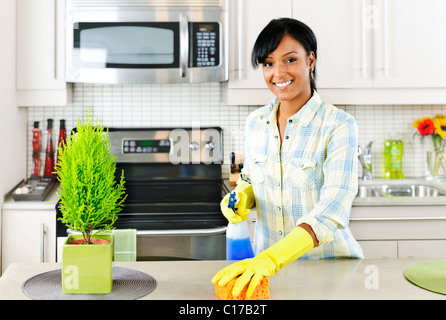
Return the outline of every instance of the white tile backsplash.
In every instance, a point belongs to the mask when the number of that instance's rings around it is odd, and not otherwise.
[[[58,141],[59,119],[65,119],[68,132],[75,126],[78,118],[84,118],[90,107],[93,111],[93,116],[101,118],[105,126],[114,127],[199,127],[218,126],[224,130],[224,158],[223,177],[228,178],[229,156],[231,152],[243,153],[243,137],[244,125],[247,115],[260,106],[249,106],[227,105],[221,103],[222,88],[220,83],[203,83],[198,84],[134,85],[102,85],[80,84],[74,85],[73,101],[70,105],[61,107],[28,107],[28,177],[32,171],[32,130],[34,121],[39,121],[42,132],[42,168],[43,166],[47,123],[46,119],[50,118],[54,119],[54,145]],[[431,139],[422,140],[419,136],[414,137],[414,129],[411,124],[418,118],[446,114],[446,105],[393,105],[337,106],[354,116],[359,128],[359,144],[364,147],[370,140],[374,140],[372,151],[373,159],[373,175],[376,179],[382,176],[383,168],[383,155],[384,141],[394,133],[400,135],[404,142],[403,169],[406,177],[423,177],[425,173],[425,151],[432,147]]]

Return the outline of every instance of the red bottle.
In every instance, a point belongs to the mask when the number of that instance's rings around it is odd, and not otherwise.
[[[37,122],[34,122],[33,135],[33,156],[32,154],[33,160],[33,169],[32,176],[38,177],[40,174],[41,161],[40,156],[40,137],[39,122],[35,121]]]
[[[54,151],[52,133],[53,120],[52,119],[48,119],[47,136],[47,142],[45,159],[44,176],[52,176],[54,171]]]
[[[56,167],[59,167],[59,154],[62,149],[63,151],[63,149],[66,144],[66,134],[65,121],[66,120],[62,119],[60,121],[60,126],[57,151],[57,156]]]

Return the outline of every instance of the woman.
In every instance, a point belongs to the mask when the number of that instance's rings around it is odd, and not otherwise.
[[[258,109],[248,116],[245,131],[245,165],[237,185],[240,200],[236,213],[227,208],[228,196],[223,199],[221,206],[223,214],[232,222],[239,222],[245,219],[250,207],[255,203],[258,214],[254,239],[255,257],[234,263],[218,272],[212,281],[222,286],[240,274],[232,293],[236,297],[246,284],[250,283],[247,293],[248,298],[263,276],[273,275],[285,265],[298,258],[363,258],[362,250],[350,232],[348,225],[352,202],[357,192],[357,127],[354,119],[348,114],[327,103],[322,102],[316,91],[315,80],[317,45],[315,35],[308,26],[294,19],[282,18],[270,22],[260,34],[254,46],[252,60],[254,67],[261,65],[266,84],[276,97],[269,105]]]

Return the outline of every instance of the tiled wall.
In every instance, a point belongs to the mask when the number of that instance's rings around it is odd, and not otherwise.
[[[58,140],[59,119],[66,119],[67,130],[71,130],[76,124],[77,118],[83,118],[91,105],[93,112],[93,116],[102,118],[104,125],[111,127],[193,127],[220,126],[224,131],[224,159],[223,176],[227,178],[230,152],[243,153],[243,131],[245,120],[248,114],[259,106],[248,106],[226,105],[220,102],[222,91],[220,83],[205,83],[203,84],[137,85],[95,85],[83,84],[74,86],[74,102],[68,106],[60,107],[28,107],[28,176],[32,171],[32,130],[34,121],[40,121],[40,126],[45,140],[46,118],[52,118],[55,122],[54,144]],[[400,135],[404,142],[404,151],[403,166],[406,177],[423,177],[425,172],[425,152],[433,144],[428,138],[424,141],[418,136],[414,138],[412,124],[416,119],[427,116],[434,116],[438,113],[446,114],[446,106],[423,106],[383,105],[351,106],[337,106],[355,116],[359,129],[359,145],[364,146],[371,140],[375,141],[372,148],[373,160],[373,174],[375,178],[381,177],[383,169],[383,146],[385,139],[394,134]],[[45,157],[42,151],[42,162]],[[46,145],[44,140],[42,148]]]

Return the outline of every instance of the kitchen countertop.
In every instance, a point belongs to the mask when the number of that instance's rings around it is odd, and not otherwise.
[[[296,260],[270,278],[270,300],[336,299],[349,299],[353,300],[372,299],[446,299],[446,295],[439,294],[428,291],[414,285],[404,278],[404,270],[412,265],[429,260],[401,259],[366,259],[362,260],[350,259],[343,260]],[[157,288],[150,294],[142,298],[152,300],[211,300],[220,299],[214,295],[214,288],[211,279],[216,272],[229,263],[224,260],[218,261],[184,261],[122,262],[114,263],[115,266],[130,268],[142,271],[154,277],[157,282]],[[10,265],[0,279],[0,299],[17,300],[30,299],[20,291],[22,283],[34,275],[61,268],[61,263],[15,263]]]
[[[57,191],[59,185],[57,182],[51,189],[43,201],[15,201],[12,197],[12,191],[4,197],[5,199],[2,205],[2,209],[25,210],[29,209],[38,210],[54,210],[57,203],[59,199]]]
[[[370,206],[441,206],[446,205],[446,196],[439,196],[435,197],[372,197],[364,198],[356,197],[353,202],[353,207]],[[10,193],[7,195],[2,205],[2,209],[26,210],[31,208],[35,210],[50,210],[54,209],[56,204],[59,199],[57,193],[57,186],[54,186],[47,196],[43,201],[14,201]],[[387,180],[383,179],[378,179],[367,181],[359,180],[359,185],[379,185],[410,184],[424,184],[434,186],[446,192],[446,181],[430,181],[418,178],[418,179]],[[223,180],[229,189],[232,190],[236,187],[229,185],[229,180]]]

